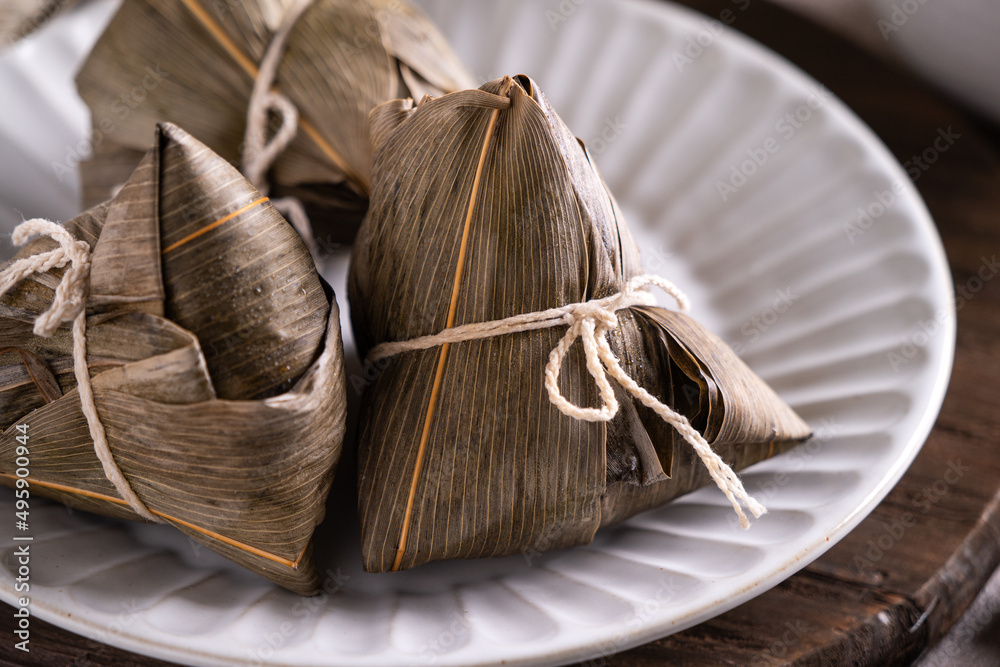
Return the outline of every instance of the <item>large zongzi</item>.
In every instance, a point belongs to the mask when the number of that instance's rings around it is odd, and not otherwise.
[[[364,394],[359,429],[359,507],[364,568],[377,572],[402,569],[439,559],[493,556],[558,548],[590,542],[596,530],[708,483],[712,476],[740,512],[738,498],[753,507],[738,480],[712,450],[737,470],[808,438],[809,427],[721,341],[685,315],[651,305],[642,284],[652,281],[683,297],[664,280],[641,277],[640,255],[616,204],[582,144],[567,129],[532,80],[519,75],[434,99],[390,101],[371,113],[373,146],[371,208],[356,240],[348,282],[353,323],[360,350],[382,370]]]
[[[318,586],[311,555],[311,536],[322,517],[345,429],[345,392],[338,308],[331,290],[320,278],[301,239],[273,207],[230,164],[174,125],[164,124],[157,131],[156,142],[116,197],[60,226],[47,221],[28,221],[15,235],[44,235],[24,247],[0,277],[0,482],[106,515],[166,522],[214,550],[298,593],[312,593]],[[29,466],[18,469],[17,457],[27,443]]]
[[[245,173],[262,191],[268,184],[274,197],[293,196],[302,202],[319,239],[337,243],[352,239],[365,209],[370,176],[370,148],[367,119],[371,108],[396,97],[437,95],[467,87],[471,79],[429,19],[407,0],[253,0],[246,2],[206,2],[202,0],[125,0],[77,76],[77,88],[92,112],[94,156],[81,165],[85,207],[97,204],[134,168],[157,121],[174,121],[229,161],[242,164]],[[246,146],[257,142],[247,130],[265,131],[248,124],[248,108],[256,83],[263,95],[283,97],[299,119],[271,115],[269,132],[287,124],[298,131],[275,160],[267,182],[258,182]],[[258,113],[260,126],[269,122],[267,113]]]

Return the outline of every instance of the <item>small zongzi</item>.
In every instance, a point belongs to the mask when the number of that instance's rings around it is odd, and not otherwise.
[[[653,306],[643,284],[659,284],[684,301],[672,284],[642,275],[639,253],[617,206],[581,142],[570,133],[532,80],[520,75],[418,103],[400,99],[379,106],[371,115],[373,152],[371,207],[357,237],[349,277],[352,321],[361,352],[382,371],[364,394],[359,427],[359,508],[364,568],[374,572],[406,569],[432,560],[495,556],[560,548],[590,542],[597,530],[715,480],[743,516],[736,499],[752,502],[720,457],[736,470],[787,448],[809,436],[809,427],[719,339],[684,314]]]
[[[176,126],[164,124],[156,132],[156,142],[115,197],[60,226],[47,221],[29,220],[15,235],[43,235],[22,248],[0,277],[0,482],[92,512],[169,523],[195,540],[295,592],[309,594],[317,588],[310,537],[324,515],[324,504],[340,454],[346,416],[343,359],[337,303],[293,229],[233,166]],[[27,446],[31,466],[18,470],[19,448]]]
[[[370,177],[370,146],[367,119],[372,108],[395,97],[437,95],[467,87],[471,78],[428,18],[407,0],[252,0],[245,2],[208,2],[204,0],[125,0],[77,75],[77,88],[92,112],[94,156],[80,165],[86,206],[98,204],[136,164],[157,121],[177,123],[233,164],[241,164],[250,181],[274,197],[293,196],[302,203],[318,239],[334,243],[351,240],[364,214]],[[280,136],[288,127],[297,131],[273,162],[269,177],[258,182],[259,162],[248,154],[251,144],[256,155],[263,150],[252,131]],[[257,114],[248,128],[248,110],[256,85],[267,99],[282,98],[286,105],[276,103]]]

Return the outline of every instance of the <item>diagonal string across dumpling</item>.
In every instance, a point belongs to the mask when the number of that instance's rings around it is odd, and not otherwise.
[[[34,331],[37,336],[50,337],[63,322],[72,322],[74,372],[82,411],[85,416],[96,454],[102,465],[105,475],[121,496],[138,515],[152,522],[163,523],[162,519],[152,513],[136,494],[118,466],[108,444],[104,427],[97,412],[86,355],[86,304],[88,295],[91,263],[91,247],[84,241],[75,239],[66,228],[48,220],[37,218],[20,223],[11,236],[14,245],[23,245],[33,236],[48,236],[60,244],[52,250],[17,260],[0,273],[0,297],[30,275],[68,266],[57,287],[50,308],[35,319]]]
[[[371,363],[409,351],[425,349],[443,345],[559,326],[569,326],[567,332],[551,352],[545,370],[545,385],[551,403],[567,416],[588,422],[608,422],[617,414],[619,406],[607,377],[609,373],[622,387],[674,428],[694,449],[716,483],[732,504],[744,529],[750,526],[741,504],[745,505],[756,518],[767,512],[766,508],[748,494],[737,476],[686,418],[661,402],[635,382],[624,370],[608,344],[605,334],[619,326],[616,311],[639,305],[655,305],[655,298],[645,287],[652,285],[658,287],[673,297],[682,312],[689,309],[689,300],[678,288],[665,279],[652,275],[641,275],[630,280],[621,291],[611,296],[487,322],[467,324],[448,328],[439,333],[404,341],[381,343],[369,352],[365,363]],[[583,408],[572,403],[563,396],[558,387],[558,380],[564,358],[578,338],[582,341],[588,370],[598,387],[602,403],[600,408]]]

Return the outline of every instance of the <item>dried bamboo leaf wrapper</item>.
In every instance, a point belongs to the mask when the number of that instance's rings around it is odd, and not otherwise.
[[[483,205],[473,210],[466,280],[461,284],[455,323],[490,320],[513,311],[528,312],[578,300],[588,290],[587,240],[575,212],[575,191],[554,176],[551,165],[561,162],[558,145],[547,139],[547,120],[519,87],[511,95],[510,114],[490,128],[493,108],[467,105],[474,101],[496,104],[496,100],[461,93],[425,102],[377,147],[371,213],[355,248],[351,301],[366,323],[356,326],[358,340],[408,339],[445,328],[460,239],[487,130],[493,130],[479,184]],[[546,355],[562,335],[555,330],[454,345],[448,356],[442,386],[463,388],[442,393],[438,421],[426,444],[426,474],[417,479],[416,496],[425,500],[413,509],[410,548],[399,567],[409,567],[430,559],[501,555],[517,551],[551,524],[564,526],[537,539],[561,546],[590,540],[599,520],[596,505],[604,472],[602,426],[569,420],[549,404],[540,381]],[[359,481],[363,517],[378,515],[378,524],[361,523],[367,569],[392,569],[408,486],[395,480],[409,479],[425,420],[427,391],[434,377],[438,350],[417,355],[423,363],[394,358],[368,394],[385,400],[363,407]],[[424,403],[416,410],[393,387],[411,386]],[[593,401],[589,384],[564,389],[578,401]],[[392,156],[403,156],[390,170],[378,171],[379,160]],[[363,274],[366,255],[392,271],[379,270],[372,259],[370,275]],[[509,465],[516,460],[528,474],[514,476]],[[495,97],[503,84],[499,80],[483,89]],[[508,390],[520,398],[515,418]],[[538,160],[515,173],[512,163]],[[509,191],[509,182],[528,182],[524,189]],[[523,266],[542,266],[537,272],[524,272]],[[538,252],[544,247],[557,249],[547,256]],[[434,193],[432,202],[424,202],[423,193]],[[489,158],[500,146],[503,158]],[[451,132],[435,131],[444,122]],[[491,492],[477,494],[479,485]]]
[[[197,335],[206,350],[206,360],[219,397],[237,399],[261,398],[284,391],[311,364],[324,334],[329,312],[327,298],[308,251],[278,212],[230,165],[175,126],[162,129],[160,165],[159,212],[163,274],[167,287],[168,317]],[[225,317],[220,316],[219,302],[226,301]],[[217,192],[227,192],[226,200],[219,199]]]
[[[129,1],[123,3],[77,74],[77,88],[88,105],[96,128],[106,120],[103,145],[113,144],[145,152],[158,122],[168,120],[182,126],[227,160],[238,161],[252,79],[232,59],[225,47],[206,31],[202,22],[181,2],[147,2]],[[235,33],[260,45],[257,60],[263,52],[267,25],[249,26],[249,34]],[[202,100],[202,91],[213,90],[214,98],[210,103]],[[243,24],[233,21],[226,24],[232,28]],[[232,32],[225,35],[233,40]]]
[[[263,401],[214,401],[191,380],[186,384],[187,404],[169,403],[119,391],[99,374],[93,379],[96,401],[117,463],[149,509],[197,540],[294,591],[308,595],[318,583],[310,566],[302,562],[313,532],[324,516],[326,499],[343,435],[345,402],[340,358],[342,348],[336,317],[332,317],[323,355],[291,392]],[[30,426],[33,492],[54,497],[80,509],[127,518],[136,518],[103,474],[75,391],[17,420]],[[12,425],[0,439],[0,461],[13,461],[18,431]],[[159,383],[178,390],[184,374],[196,375],[181,366]],[[13,477],[10,467],[3,474],[8,483]],[[196,357],[193,364],[203,367],[203,361]],[[46,485],[72,488],[69,492]]]
[[[0,297],[0,317],[7,319],[30,323],[40,314],[48,309],[53,299],[55,290],[62,278],[65,269],[55,268],[45,273],[36,273],[15,284],[4,296]],[[64,226],[76,239],[86,242],[92,251],[96,244],[107,217],[109,205],[105,203],[94,207],[66,222]],[[11,261],[52,250],[59,244],[47,237],[41,237],[30,241],[19,249]],[[42,346],[48,344],[43,340],[39,340],[36,344]]]
[[[277,88],[286,93],[305,118],[324,120],[315,129],[339,158],[339,170],[344,178],[361,192],[367,190],[369,183],[370,148],[367,117],[372,108],[396,95],[398,77],[395,60],[380,40],[365,33],[379,25],[371,3],[352,0],[316,0],[292,29],[283,59],[277,73]],[[333,175],[317,180],[314,164],[324,162],[322,151],[317,150],[317,142],[302,132],[274,166],[275,178],[281,182],[301,183],[319,180],[338,180]],[[302,159],[310,154],[311,160]]]
[[[320,189],[308,208],[314,222],[325,235],[344,240],[352,237],[357,221],[357,199],[367,196],[370,156],[366,117],[374,106],[400,95],[440,94],[469,85],[469,76],[427,17],[405,1],[314,0],[292,27],[277,70],[275,89],[289,98],[299,112],[298,133],[273,164],[271,184],[279,191],[303,187]],[[241,161],[248,102],[262,56],[293,3],[270,0],[223,4],[194,0],[126,0],[76,78],[79,91],[91,109],[94,125],[104,136],[92,170],[89,162],[82,165],[87,194],[94,197],[116,184],[114,162],[135,159],[117,147],[144,150],[149,133],[161,119],[178,123],[232,163]],[[122,96],[134,86],[140,87],[139,101]],[[346,192],[331,197],[327,187],[340,185]],[[338,208],[339,200],[346,202],[346,212]],[[413,91],[406,80],[420,87]]]
[[[113,205],[108,208],[100,239],[93,249],[92,262],[97,269],[91,277],[88,301],[96,305],[122,303],[134,310],[139,309],[159,315],[163,314],[164,287],[161,272],[157,270],[137,272],[132,267],[136,265],[158,268],[160,264],[160,240],[159,189],[161,162],[159,151],[150,151],[140,162],[121,190]]]
[[[405,101],[389,102],[372,112],[373,162],[372,204],[355,246],[349,283],[353,325],[362,353],[383,342],[409,340],[468,323],[487,322],[615,294],[642,271],[637,250],[618,208],[586,153],[529,78],[516,76],[414,105]],[[384,369],[363,398],[359,444],[360,511],[365,568],[375,571],[396,570],[443,558],[489,556],[590,542],[596,529],[705,483],[701,462],[679,451],[674,429],[616,384],[619,411],[609,423],[578,421],[553,408],[543,384],[545,362],[566,329],[560,327],[495,336],[405,352],[379,362]],[[707,428],[721,430],[730,406],[761,407],[738,392],[756,389],[754,382],[732,382],[737,395],[724,395],[717,385],[736,355],[697,360],[705,368],[694,374],[684,348],[668,339],[658,318],[631,309],[618,312],[619,327],[608,334],[612,349],[633,379]],[[579,344],[564,359],[558,388],[573,405],[592,406],[599,401]],[[741,466],[768,456],[769,445],[720,442]],[[801,440],[809,429],[781,404],[792,417],[776,419],[779,440]],[[707,354],[722,341],[712,338],[694,352]],[[744,433],[728,425],[725,434]]]
[[[104,286],[88,302],[87,358],[97,408],[113,456],[130,485],[154,514],[211,548],[294,591],[305,594],[317,589],[309,539],[325,512],[324,503],[340,453],[346,409],[339,313],[332,292],[318,279],[303,243],[285,221],[259,217],[276,215],[231,166],[177,127],[163,126],[155,145],[116,199],[69,222],[66,227],[93,247],[93,284]],[[26,278],[0,300],[3,345],[32,352],[47,363],[64,395],[47,401],[35,383],[25,382],[26,366],[17,352],[0,353],[0,375],[17,386],[0,385],[5,431],[0,438],[0,480],[12,485],[17,424],[27,424],[32,442],[31,492],[57,498],[78,508],[126,518],[138,518],[106,476],[96,453],[71,370],[73,341],[65,325],[48,339],[34,335],[31,323],[50,303],[63,268]],[[260,400],[221,400],[210,360],[239,358],[204,349],[196,333],[154,312],[173,313],[178,298],[211,301],[217,318],[236,330],[247,328],[250,342],[260,329],[290,336],[282,310],[295,314],[294,323],[308,305],[310,319],[322,322],[312,348],[294,352],[303,369],[291,378],[283,360],[279,369],[243,363],[233,377],[255,371],[257,378],[246,376],[245,387],[259,387],[261,377],[292,385],[284,393]],[[306,267],[288,295],[275,289],[266,305],[218,298],[216,293],[177,292],[178,277],[161,262],[163,242],[183,233],[184,211],[205,210],[222,216],[193,232],[205,257],[188,257],[191,266],[209,258],[239,275],[243,265],[282,277],[283,266]],[[52,240],[40,239],[23,248],[19,257],[53,247]],[[303,292],[318,292],[310,305]],[[173,265],[182,274],[190,267]]]
[[[574,302],[586,295],[590,280],[588,256],[589,237],[576,212],[576,193],[568,183],[553,176],[553,166],[562,163],[558,146],[547,138],[547,121],[520,87],[512,88],[510,106],[486,141],[492,113],[499,110],[483,104],[507,104],[498,94],[501,83],[497,81],[482,86],[487,96],[463,91],[401,110],[399,103],[389,103],[372,114],[373,125],[385,122],[396,127],[374,130],[383,140],[376,148],[375,167],[386,164],[373,183],[373,198],[365,228],[356,239],[350,278],[352,317],[362,317],[355,326],[361,354],[366,354],[372,340],[405,340],[441,331],[446,325],[459,248],[484,142],[487,155],[477,189],[478,200],[469,229],[469,267],[461,281],[456,324],[489,320],[515,312],[529,312]],[[539,266],[537,271],[523,271],[522,266]]]
[[[50,402],[44,397],[18,352],[23,351],[34,356],[46,365],[59,387],[61,396],[77,386],[72,367],[72,338],[68,328],[60,328],[48,339],[35,335],[29,322],[0,317],[4,327],[0,331],[0,349],[8,350],[0,356],[0,404],[5,408],[0,415],[0,430],[4,430],[23,415]],[[149,317],[141,313],[125,313],[111,316],[93,316],[89,317],[87,362],[92,374],[103,373],[136,361],[152,358],[171,350],[186,347],[200,353],[196,337],[167,320]],[[178,390],[165,384],[160,390],[166,397]]]
[[[674,464],[674,451],[676,447],[686,447],[682,440],[679,445],[671,446],[677,431],[651,410],[637,403],[619,386],[614,384],[620,412],[607,424],[606,453],[606,483],[610,485],[617,482],[644,486],[671,476]],[[700,390],[688,385],[681,386],[672,372],[668,351],[662,345],[645,343],[646,327],[627,310],[618,312],[619,335],[609,337],[609,344],[626,373],[663,403],[673,406],[690,418],[693,413],[683,410],[679,400]],[[625,341],[643,341],[642,345],[628,345]]]
[[[390,364],[378,378],[362,408],[359,459],[359,486],[364,566],[369,571],[403,570],[429,560],[500,556],[532,548],[540,550],[589,542],[600,523],[600,484],[604,476],[603,427],[567,419],[546,401],[518,401],[513,397],[544,393],[540,383],[529,383],[527,373],[535,370],[540,377],[544,366],[543,348],[554,345],[558,338],[539,335],[489,344],[478,342],[456,347],[447,369],[465,376],[461,391],[443,393],[437,411],[441,416],[427,445],[422,464],[426,472],[419,477],[408,539],[409,550],[396,565],[397,549],[429,391],[401,392],[403,386],[419,387],[428,385],[438,362],[435,351],[416,352]],[[594,398],[583,388],[564,387],[567,395],[581,401]],[[497,361],[521,354],[536,364],[512,365]],[[540,428],[553,429],[541,437]]]
[[[710,418],[706,436],[711,445],[717,442],[770,442],[776,439],[776,434],[801,432],[803,422],[786,403],[778,397],[768,385],[751,371],[721,339],[686,315],[660,308],[636,307],[636,313],[661,329],[664,335],[670,337],[686,350],[692,359],[697,360],[703,373],[711,378],[721,394],[719,404],[729,404]],[[726,398],[732,396],[751,398],[745,405]],[[679,355],[671,355],[674,360]]]
[[[660,348],[672,351],[658,363],[664,374],[663,365],[671,365],[673,403],[703,433],[712,448],[736,471],[792,448],[810,435],[810,429],[721,339],[684,314],[659,308],[637,307],[630,311],[640,323],[645,336],[645,350],[655,349],[657,340],[664,341]],[[602,498],[602,526],[616,523],[637,513],[657,506],[712,482],[708,471],[684,440],[672,429],[666,429],[654,440],[661,462],[672,460],[675,464],[666,468],[670,478],[643,487],[610,479],[606,495]],[[639,405],[637,409],[648,431],[665,424],[647,407]],[[645,386],[647,390],[655,393],[655,386]]]
[[[402,82],[406,89],[406,94],[397,97],[410,97],[416,100],[422,99],[424,95],[437,96],[447,92],[458,91],[469,87],[470,78],[464,65],[453,52],[445,39],[422,10],[411,3],[397,0],[370,0],[378,22],[383,43],[388,52],[394,55],[400,67]]]

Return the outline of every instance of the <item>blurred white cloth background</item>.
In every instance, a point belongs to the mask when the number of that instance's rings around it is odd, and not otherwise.
[[[830,27],[875,52],[896,58],[963,103],[1000,123],[1000,2],[996,0],[772,0]]]

